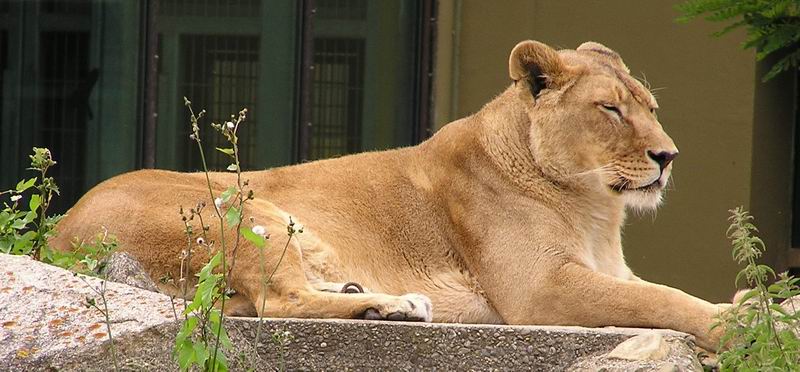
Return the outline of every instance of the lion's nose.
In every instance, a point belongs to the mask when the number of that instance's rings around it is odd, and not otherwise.
[[[657,152],[649,151],[647,153],[649,157],[659,164],[660,169],[663,171],[676,156],[677,158],[678,152],[676,151],[672,152],[668,151],[661,151]]]

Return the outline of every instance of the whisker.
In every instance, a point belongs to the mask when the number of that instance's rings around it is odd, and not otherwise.
[[[613,163],[609,163],[596,168],[581,172],[576,173],[568,176],[568,178],[572,178],[579,177],[596,174],[614,174],[615,172]]]

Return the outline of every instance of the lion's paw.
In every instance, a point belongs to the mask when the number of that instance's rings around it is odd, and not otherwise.
[[[414,293],[410,293],[402,296],[391,296],[387,301],[377,304],[377,306],[367,309],[364,314],[364,319],[371,320],[411,321],[432,322],[432,304],[429,298],[425,295]]]

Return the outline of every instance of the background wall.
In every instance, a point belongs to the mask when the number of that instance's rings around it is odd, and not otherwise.
[[[754,54],[739,47],[744,33],[734,33],[721,38],[709,37],[720,25],[697,20],[685,25],[676,23],[675,1],[536,1],[514,0],[491,2],[476,0],[440,0],[435,119],[437,126],[474,112],[510,84],[507,69],[508,52],[521,40],[536,39],[558,48],[573,48],[588,40],[600,42],[619,52],[635,76],[646,78],[657,91],[660,106],[659,119],[682,153],[675,163],[674,184],[668,193],[665,205],[655,214],[631,215],[624,232],[626,258],[636,273],[648,280],[674,286],[712,301],[729,301],[734,291],[733,280],[738,269],[730,258],[730,245],[726,237],[728,210],[739,205],[750,206],[754,91],[756,84]]]

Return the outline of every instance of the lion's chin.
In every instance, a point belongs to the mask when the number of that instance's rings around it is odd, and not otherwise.
[[[663,194],[662,189],[650,189],[646,190],[627,190],[620,192],[626,207],[639,211],[649,211],[657,209],[663,201]]]

